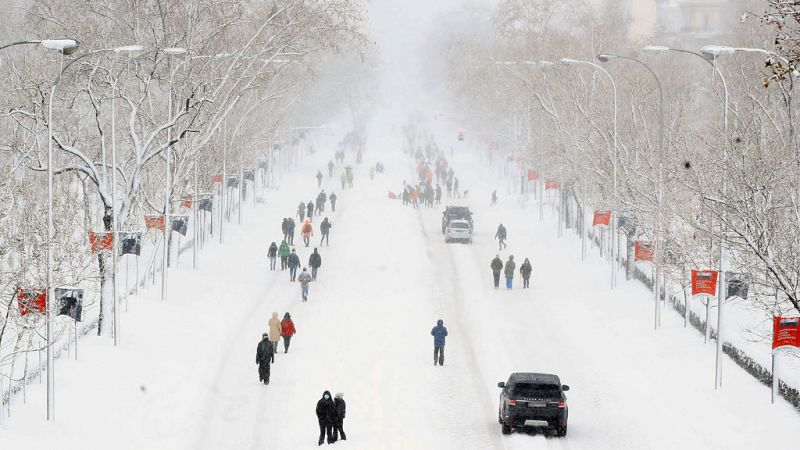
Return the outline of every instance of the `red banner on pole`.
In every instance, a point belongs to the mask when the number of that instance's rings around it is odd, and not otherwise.
[[[528,169],[527,174],[527,180],[530,181],[535,181],[539,179],[540,177],[538,171],[532,169]]]
[[[217,175],[213,176],[213,182],[216,183],[222,183],[222,175]]]
[[[192,208],[192,202],[193,198],[192,195],[182,195],[181,198],[180,206],[186,208]]]
[[[605,210],[595,210],[594,213],[592,226],[609,226],[612,212]]]
[[[654,247],[652,241],[641,241],[637,240],[635,243],[635,261],[654,261]]]
[[[155,229],[164,230],[164,215],[144,215],[145,225],[147,229]]]
[[[548,190],[555,189],[559,189],[559,182],[555,180],[547,180],[545,183],[545,189]]]
[[[800,348],[800,317],[784,317],[774,316],[773,337],[772,347],[773,351],[779,348],[786,347],[791,347]]]
[[[92,254],[106,249],[111,249],[113,242],[113,232],[96,232],[90,231],[89,236],[90,246]]]
[[[692,295],[707,295],[716,296],[717,280],[718,275],[717,271],[706,271],[692,270],[691,274],[692,286]]]
[[[24,316],[31,312],[38,312],[42,314],[46,314],[46,291],[30,290],[23,290],[22,288],[18,288],[17,299],[18,297],[18,305],[20,310],[20,314]]]

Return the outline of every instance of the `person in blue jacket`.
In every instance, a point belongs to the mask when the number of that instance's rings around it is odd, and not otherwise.
[[[294,248],[292,251],[288,258],[287,263],[288,267],[290,271],[290,281],[294,282],[296,280],[297,270],[300,264],[300,260]]]
[[[439,319],[436,326],[431,330],[431,334],[434,338],[434,367],[437,363],[441,366],[443,366],[444,356],[444,352],[445,340],[448,333],[447,328],[443,326],[443,320]]]

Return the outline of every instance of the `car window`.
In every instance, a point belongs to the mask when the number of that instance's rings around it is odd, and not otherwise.
[[[468,224],[462,223],[452,223],[451,226],[451,228],[457,228],[464,229],[468,228]]]
[[[512,393],[515,397],[536,398],[557,398],[561,396],[560,386],[556,385],[523,383],[519,383],[514,386]]]

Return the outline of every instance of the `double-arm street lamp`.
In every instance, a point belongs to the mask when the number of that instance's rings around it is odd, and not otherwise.
[[[659,78],[649,65],[638,59],[620,55],[606,53],[598,55],[597,59],[604,63],[619,59],[631,61],[643,66],[652,76],[655,80],[659,91],[659,118],[657,156],[657,179],[655,185],[655,195],[656,205],[654,243],[654,285],[653,289],[655,302],[654,327],[656,330],[660,324],[659,272],[659,260],[661,235],[662,188],[662,175],[664,147],[664,130],[665,126],[664,115],[664,93],[663,86]]]
[[[618,213],[617,186],[618,168],[617,170],[618,158],[618,139],[617,124],[618,108],[617,89],[613,78],[610,73],[599,65],[593,62],[564,58],[559,62],[569,65],[588,65],[600,71],[606,75],[611,82],[613,93],[613,189],[612,200],[615,206],[611,221],[611,256],[612,262],[611,285],[612,289],[616,287],[617,269],[617,263],[614,259],[619,257],[618,252],[615,248],[618,240],[616,229],[617,219]]]

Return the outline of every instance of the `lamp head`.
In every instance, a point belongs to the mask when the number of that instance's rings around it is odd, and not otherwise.
[[[187,54],[188,50],[184,48],[176,47],[172,47],[170,48],[166,48],[162,49],[163,52],[171,56],[183,56]]]
[[[58,51],[65,55],[72,55],[78,50],[79,46],[79,41],[72,39],[54,39],[50,40],[43,40],[40,42],[42,46],[49,49]]]
[[[669,51],[670,49],[669,47],[663,46],[649,45],[644,47],[643,46],[642,51],[650,53],[661,53]]]
[[[137,45],[130,45],[114,48],[113,50],[115,53],[127,56],[130,58],[135,58],[140,56],[145,53],[145,49],[141,46]]]
[[[714,60],[720,56],[727,55],[735,53],[736,49],[731,47],[714,45],[708,45],[701,48],[700,53],[705,57],[710,60]]]
[[[614,59],[618,57],[616,55],[608,54],[600,54],[598,55],[597,56],[597,60],[600,62],[607,63],[610,59]]]

